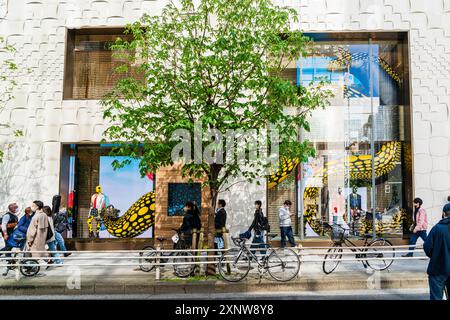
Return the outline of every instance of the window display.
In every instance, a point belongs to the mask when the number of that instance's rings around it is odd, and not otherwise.
[[[405,159],[410,158],[410,123],[408,81],[408,67],[406,38],[399,34],[384,35],[370,34],[365,35],[329,34],[316,36],[313,50],[297,62],[297,84],[304,87],[324,80],[327,88],[333,91],[334,96],[329,107],[324,110],[314,110],[310,118],[311,131],[301,133],[303,139],[309,140],[316,149],[316,157],[302,164],[302,178],[299,183],[303,202],[306,236],[323,236],[323,223],[346,223],[357,234],[372,233],[374,219],[376,232],[401,237],[404,229],[403,222],[412,191],[412,177],[411,168],[405,163]],[[374,167],[374,176],[372,172],[372,158]]]

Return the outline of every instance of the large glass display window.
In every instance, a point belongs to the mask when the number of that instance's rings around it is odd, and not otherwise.
[[[62,151],[61,166],[60,193],[62,197],[62,205],[67,208],[71,230],[65,236],[69,238],[93,238],[93,231],[98,234],[94,238],[106,239],[117,238],[153,238],[155,201],[154,188],[154,175],[149,173],[142,177],[139,171],[139,161],[126,157],[110,156],[111,145],[85,144],[63,144]],[[101,212],[100,219],[94,220],[89,212],[93,205],[98,207]],[[122,162],[127,160],[126,165],[121,168],[114,170],[113,165],[114,161]],[[102,195],[97,197],[99,187]],[[98,204],[101,198],[102,205]]]
[[[301,202],[299,219],[303,222],[305,237],[323,236],[323,222],[346,224],[354,235],[376,233],[391,237],[402,237],[407,231],[412,199],[411,132],[408,73],[409,65],[406,33],[338,33],[334,34],[311,34],[315,44],[308,55],[299,59],[296,65],[296,81],[299,86],[307,86],[324,80],[326,88],[332,90],[334,96],[329,107],[324,110],[315,110],[310,117],[310,132],[301,132],[301,137],[310,141],[316,150],[316,157],[301,165],[302,175],[298,182]]]

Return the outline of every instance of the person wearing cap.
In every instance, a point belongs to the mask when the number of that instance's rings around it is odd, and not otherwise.
[[[446,287],[448,292],[450,292],[450,202],[443,207],[443,219],[438,222],[431,230],[423,246],[425,253],[430,259],[427,271],[429,281],[430,295],[430,300],[442,300],[443,298],[444,287]]]

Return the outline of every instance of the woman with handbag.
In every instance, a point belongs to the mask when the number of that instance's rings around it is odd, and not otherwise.
[[[26,249],[32,253],[32,257],[37,258],[45,256],[45,247],[49,225],[48,218],[42,210],[44,206],[42,201],[37,200],[32,203],[31,208],[34,213],[33,217],[28,228],[26,236]]]
[[[413,215],[413,223],[410,227],[410,232],[412,232],[409,243],[411,246],[415,246],[419,237],[424,241],[426,240],[427,236],[427,231],[428,225],[427,214],[426,209],[422,208],[423,202],[421,198],[415,198],[413,201],[414,212]],[[413,255],[414,247],[410,247],[408,253],[402,256],[405,257],[412,257]]]
[[[51,256],[56,259],[50,259],[48,262],[49,265],[54,263],[57,264],[63,264],[62,260],[59,259],[60,255],[60,254],[56,252],[57,250],[57,242],[55,236],[55,231],[51,208],[48,206],[44,206],[43,209],[44,213],[47,215],[48,219],[49,227],[52,230],[50,238],[47,239],[46,243],[48,246]],[[49,267],[51,266],[47,266],[47,270]]]

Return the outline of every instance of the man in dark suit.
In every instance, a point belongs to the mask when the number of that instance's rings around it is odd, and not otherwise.
[[[223,249],[224,245],[223,235],[222,233],[226,226],[226,222],[227,214],[225,208],[226,204],[225,200],[221,199],[219,200],[218,201],[218,207],[215,214],[215,224],[216,234],[215,238],[214,243],[216,249]]]

